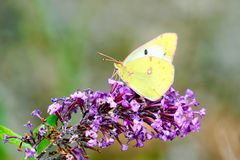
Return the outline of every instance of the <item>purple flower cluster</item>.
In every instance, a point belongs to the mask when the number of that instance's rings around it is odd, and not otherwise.
[[[48,112],[50,114],[56,114],[63,123],[69,121],[72,113],[80,110],[82,117],[79,123],[69,128],[65,135],[68,134],[70,143],[75,143],[74,149],[78,148],[80,155],[85,158],[86,153],[84,148],[88,148],[96,150],[107,147],[117,141],[122,147],[123,151],[128,149],[128,145],[131,141],[135,141],[135,147],[143,147],[145,141],[155,138],[166,141],[171,140],[178,136],[183,137],[189,133],[198,131],[200,128],[200,120],[205,114],[205,109],[195,110],[195,109],[199,104],[195,99],[193,91],[187,90],[184,96],[180,96],[178,92],[171,87],[167,93],[158,101],[152,102],[139,96],[132,90],[121,82],[112,80],[108,80],[112,90],[106,93],[98,91],[94,92],[92,90],[88,89],[82,92],[78,91],[68,97],[53,100],[53,104],[49,105]],[[125,139],[123,140],[118,137],[122,134],[124,135]],[[153,129],[146,129],[146,124],[152,128]]]
[[[176,90],[171,87],[159,100],[153,102],[139,96],[122,82],[116,81],[110,79],[109,82],[111,88],[109,92],[92,91],[91,88],[83,91],[77,91],[68,97],[51,99],[53,103],[47,108],[50,115],[56,115],[59,121],[56,127],[50,127],[46,125],[44,119],[40,116],[41,112],[36,109],[31,115],[41,118],[43,124],[38,129],[38,140],[32,139],[33,135],[32,130],[32,125],[29,123],[25,125],[30,131],[30,136],[27,141],[33,145],[33,150],[27,149],[26,152],[28,157],[34,156],[38,158],[46,156],[55,158],[83,160],[88,159],[86,149],[91,149],[97,151],[101,148],[105,148],[117,141],[121,146],[122,151],[127,150],[130,142],[135,141],[135,147],[143,147],[145,141],[155,138],[165,141],[172,140],[178,136],[183,137],[192,132],[200,131],[200,119],[205,116],[205,108],[198,108],[199,104],[196,100],[194,94],[190,89],[186,90],[185,95],[181,96]],[[48,139],[52,142],[41,154],[36,155],[37,146],[43,138]],[[74,113],[80,113],[78,124],[71,124],[71,118]],[[54,146],[56,147],[54,152],[49,151]],[[120,138],[120,135],[124,135],[125,138]]]

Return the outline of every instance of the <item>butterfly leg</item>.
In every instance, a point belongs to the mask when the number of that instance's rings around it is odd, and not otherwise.
[[[115,78],[117,73],[116,69],[114,69],[112,74],[111,79]]]
[[[118,74],[116,73],[119,72],[115,69],[114,69],[112,74],[111,79],[116,79],[114,80],[120,81],[120,78]]]

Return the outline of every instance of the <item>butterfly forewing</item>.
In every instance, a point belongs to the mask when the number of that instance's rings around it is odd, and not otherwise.
[[[131,52],[123,62],[123,64],[126,64],[130,62],[139,58],[152,56],[155,57],[161,58],[170,62],[171,63],[173,59],[176,48],[177,42],[177,37],[176,33],[166,33],[162,34],[152,40],[148,42]]]

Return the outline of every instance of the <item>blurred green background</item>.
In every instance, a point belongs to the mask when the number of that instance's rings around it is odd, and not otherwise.
[[[140,149],[132,148],[125,152],[121,152],[118,144],[103,150],[101,154],[90,152],[91,159],[98,160],[185,160],[210,160],[214,159],[235,160],[240,159],[240,105],[240,51],[240,0],[225,0],[145,0],[101,0],[83,1],[71,0],[67,1],[61,0],[10,1],[2,0],[0,4],[0,123],[7,126],[20,134],[27,132],[22,125],[31,119],[36,125],[40,121],[34,121],[30,114],[34,108],[39,107],[43,110],[45,116],[51,97],[58,97],[67,96],[77,89],[91,88],[95,90],[107,91],[109,87],[106,80],[112,75],[113,65],[104,61],[95,52],[100,51],[122,61],[132,50],[151,39],[164,32],[177,32],[179,39],[174,64],[176,68],[176,74],[174,87],[182,93],[189,87],[196,92],[196,97],[207,110],[207,115],[202,122],[202,127],[199,133],[192,134],[182,139],[178,138],[172,142],[154,141],[146,143],[145,147]],[[17,159],[21,158],[21,153],[16,152],[16,147],[11,145],[4,145],[0,142],[0,149],[1,159]]]

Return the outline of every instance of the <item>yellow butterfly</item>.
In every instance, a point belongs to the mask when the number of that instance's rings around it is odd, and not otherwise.
[[[161,98],[168,90],[172,84],[174,80],[174,67],[172,63],[176,48],[177,44],[177,33],[165,33],[160,35],[154,39],[148,42],[136,49],[126,57],[126,58],[123,62],[115,60],[111,57],[98,53],[108,58],[106,59],[114,62],[114,65],[117,70],[117,73],[124,82],[132,89],[138,94],[151,101],[155,101]]]

